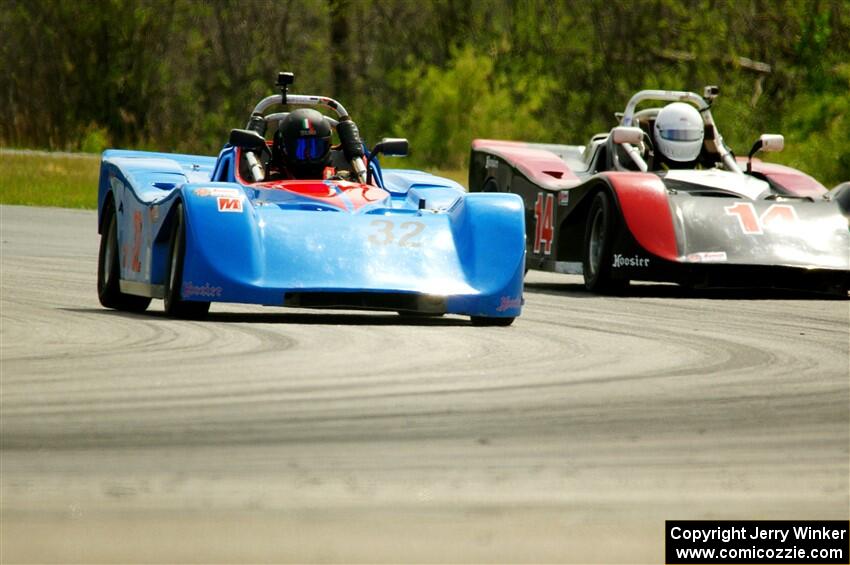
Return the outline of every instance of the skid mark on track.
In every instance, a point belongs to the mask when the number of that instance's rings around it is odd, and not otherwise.
[[[254,519],[266,509],[270,535],[252,540],[279,544],[282,516],[295,516],[293,528],[315,527],[322,540],[352,539],[352,524],[379,508],[370,529],[379,532],[399,524],[398,508],[409,508],[413,518],[399,525],[400,540],[420,534],[423,512],[433,512],[462,538],[473,529],[489,535],[495,532],[525,550],[519,557],[543,559],[536,542],[565,549],[564,535],[587,523],[617,524],[607,531],[579,535],[597,547],[600,540],[631,537],[636,547],[661,555],[645,525],[669,518],[846,517],[850,470],[850,384],[847,379],[850,324],[846,303],[816,300],[702,297],[667,288],[646,288],[627,298],[597,297],[576,289],[576,279],[531,272],[524,313],[511,328],[473,328],[462,318],[409,324],[385,314],[334,314],[215,304],[209,322],[167,320],[156,300],[149,315],[114,314],[99,308],[94,288],[97,246],[93,213],[4,208],[0,305],[2,372],[0,415],[3,512],[22,527],[19,539],[44,539],[25,528],[43,523],[45,537],[76,523],[85,533],[97,530],[96,516],[107,516],[121,541],[129,528],[150,535],[166,518],[194,511],[222,525],[242,510]],[[94,548],[99,540],[80,536]],[[342,507],[353,519],[340,519]]]

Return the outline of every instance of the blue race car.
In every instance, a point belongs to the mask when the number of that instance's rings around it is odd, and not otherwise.
[[[521,313],[525,254],[524,208],[520,197],[513,194],[467,194],[458,183],[418,171],[381,168],[376,155],[407,155],[405,139],[385,139],[367,152],[354,123],[341,103],[326,97],[290,94],[291,73],[280,73],[277,84],[282,92],[263,99],[256,106],[245,129],[235,129],[217,158],[211,157],[108,149],[102,156],[98,200],[98,229],[101,236],[98,264],[98,296],[103,307],[142,312],[154,297],[163,299],[166,314],[181,318],[205,317],[212,301],[293,307],[384,310],[423,315],[468,314],[474,324],[507,326]],[[288,171],[280,153],[301,158],[322,157],[324,167],[317,178],[300,178]],[[327,108],[336,112],[338,120],[311,110],[265,113],[276,104]],[[334,130],[340,142],[323,150],[315,130]],[[287,146],[281,134],[285,126],[298,134],[297,145]],[[321,122],[301,120],[299,112],[312,112]],[[264,138],[271,125],[274,140]]]

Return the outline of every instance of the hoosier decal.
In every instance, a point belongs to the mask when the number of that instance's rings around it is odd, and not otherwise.
[[[625,257],[620,254],[615,254],[613,260],[612,268],[633,267],[649,267],[649,258],[643,258],[637,255],[630,257]]]
[[[223,290],[222,287],[216,286],[212,286],[208,283],[198,286],[195,285],[190,281],[183,283],[182,290],[182,294],[183,298],[187,298],[197,296],[208,298],[220,298]]]
[[[495,309],[499,312],[504,312],[510,309],[517,308],[521,307],[522,303],[521,297],[517,297],[513,298],[508,296],[502,296],[500,300],[500,305]]]

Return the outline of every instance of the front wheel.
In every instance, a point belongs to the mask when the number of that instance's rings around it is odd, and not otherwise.
[[[207,302],[186,301],[181,298],[181,291],[185,253],[185,222],[182,204],[176,204],[175,208],[173,225],[164,290],[164,309],[167,315],[177,318],[188,319],[200,319],[207,315],[211,304]]]
[[[585,232],[583,263],[583,273],[586,288],[591,291],[601,293],[612,293],[622,291],[628,284],[628,279],[613,278],[612,251],[616,232],[618,225],[618,217],[610,198],[605,192],[598,192],[594,198],[591,207]]]
[[[117,219],[114,207],[109,203],[106,215],[106,228],[102,233],[99,247],[97,285],[99,301],[103,307],[132,312],[142,312],[150,305],[151,298],[122,293],[120,289],[120,263],[117,232]]]

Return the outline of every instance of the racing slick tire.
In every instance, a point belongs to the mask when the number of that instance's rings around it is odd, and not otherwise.
[[[471,321],[472,325],[482,327],[486,326],[503,327],[510,326],[514,321],[516,317],[490,317],[472,316]]]
[[[117,233],[117,220],[114,206],[110,202],[107,206],[105,222],[106,229],[102,230],[99,248],[97,281],[98,297],[102,306],[113,309],[132,312],[143,312],[151,302],[151,298],[123,293],[120,289],[120,263]]]
[[[583,273],[585,286],[589,291],[605,294],[611,294],[622,292],[629,284],[628,279],[614,278],[612,272],[612,251],[619,220],[617,213],[611,201],[611,197],[603,191],[599,191],[592,201],[585,232],[583,259]]]
[[[210,302],[184,301],[181,296],[182,279],[185,254],[185,221],[182,203],[175,204],[174,222],[170,242],[164,289],[164,309],[166,314],[172,317],[184,319],[200,319],[206,316],[210,307]]]

